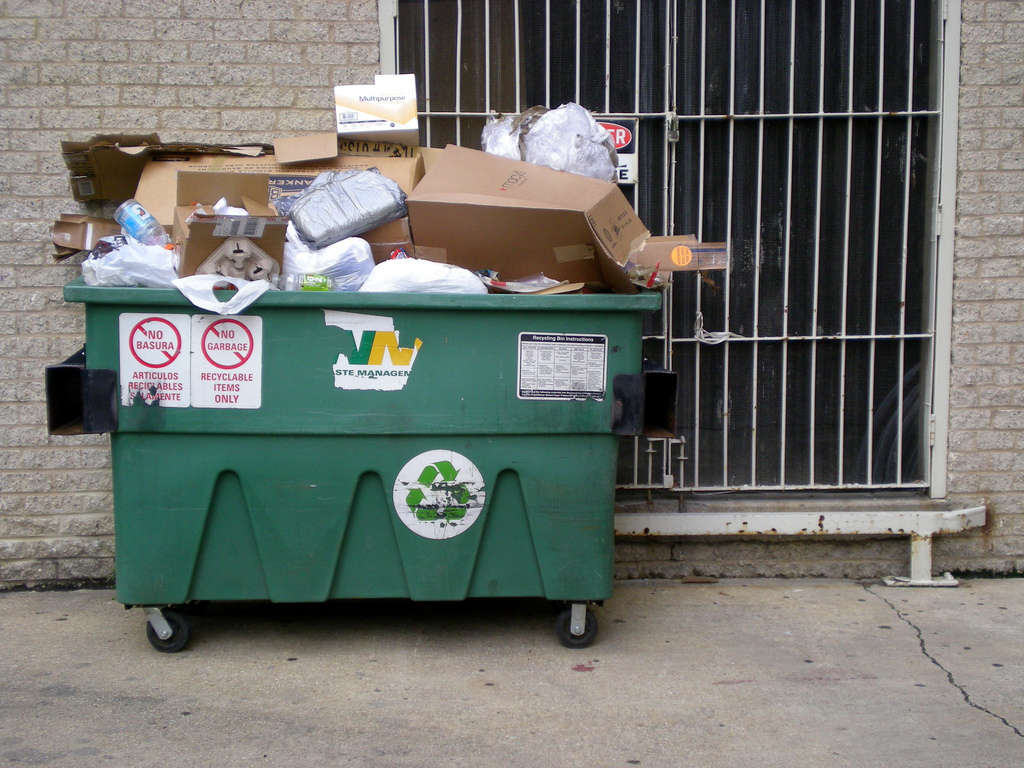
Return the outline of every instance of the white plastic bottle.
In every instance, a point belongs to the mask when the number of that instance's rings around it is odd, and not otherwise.
[[[137,200],[129,199],[121,204],[114,213],[114,218],[129,236],[145,244],[162,246],[167,244],[171,241],[164,228]]]

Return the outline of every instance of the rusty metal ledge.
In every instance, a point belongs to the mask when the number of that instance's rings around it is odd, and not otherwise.
[[[668,504],[626,503],[616,504],[615,533],[621,536],[816,536],[881,535],[909,536],[911,541],[910,578],[892,577],[884,581],[888,586],[956,586],[957,582],[948,573],[936,580],[931,574],[931,537],[940,534],[952,534],[983,526],[986,520],[986,507],[980,506],[959,509],[935,508],[933,503],[914,505],[896,503],[887,509],[879,499],[875,504],[837,508],[834,502],[827,508],[808,503],[804,509],[733,509],[713,510],[706,507],[692,510],[672,510]],[[734,506],[748,506],[743,501]]]

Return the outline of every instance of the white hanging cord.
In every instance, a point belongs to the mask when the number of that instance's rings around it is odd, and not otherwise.
[[[696,314],[694,325],[694,336],[697,341],[704,344],[713,345],[720,344],[732,338],[746,338],[741,335],[733,333],[729,331],[706,331],[703,326],[703,313],[699,310]]]

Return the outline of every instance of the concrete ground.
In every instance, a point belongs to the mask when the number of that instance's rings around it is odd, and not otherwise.
[[[953,589],[896,589],[834,580],[725,580],[706,584],[654,581],[618,583],[613,598],[597,611],[601,627],[596,643],[585,650],[566,650],[554,640],[551,606],[542,601],[499,600],[449,604],[341,602],[315,606],[215,606],[194,619],[192,643],[180,654],[157,654],[146,641],[141,610],[124,611],[109,591],[0,593],[0,765],[5,766],[423,766],[786,766],[1024,766],[1024,580],[974,580]]]

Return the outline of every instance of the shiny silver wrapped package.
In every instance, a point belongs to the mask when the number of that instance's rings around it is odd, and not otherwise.
[[[289,213],[292,222],[299,234],[317,250],[348,237],[361,234],[383,224],[406,215],[405,194],[398,185],[375,169],[364,170],[332,171],[321,173],[296,200]]]

